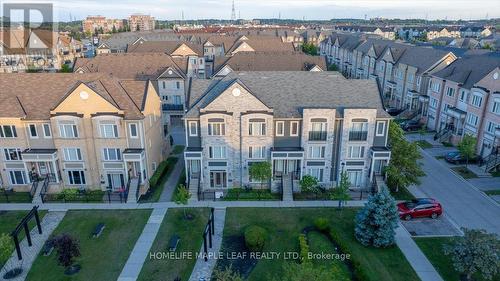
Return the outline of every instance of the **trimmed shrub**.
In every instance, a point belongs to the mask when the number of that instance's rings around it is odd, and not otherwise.
[[[309,262],[309,257],[308,259],[309,251],[309,246],[307,242],[307,238],[305,234],[300,234],[299,237],[300,255],[301,263],[305,263]]]
[[[327,232],[329,229],[330,228],[328,219],[320,217],[321,218],[316,218],[314,221],[314,225],[318,231],[323,232]]]
[[[157,168],[153,175],[151,177],[149,181],[151,187],[155,187],[160,181],[163,176],[172,169],[176,162],[177,162],[178,158],[174,157],[169,157],[168,159],[160,163]]]
[[[244,233],[245,243],[248,249],[253,252],[257,252],[262,251],[263,248],[267,237],[267,231],[263,228],[259,226],[253,225],[248,227],[247,228]]]
[[[352,254],[349,247],[340,236],[334,229],[331,229],[329,233],[330,238],[334,241],[335,241],[339,248],[341,253],[348,254],[350,257],[350,261],[353,267],[354,274],[355,280],[362,281],[369,281],[370,279],[361,264],[357,257]]]

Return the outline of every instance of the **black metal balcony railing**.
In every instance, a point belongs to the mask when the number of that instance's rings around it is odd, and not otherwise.
[[[309,134],[309,141],[326,141],[327,137],[327,132],[325,131],[310,131]]]
[[[182,104],[163,104],[162,107],[163,111],[182,111],[184,108]]]
[[[349,140],[352,141],[366,141],[367,139],[367,131],[350,131],[349,134]]]

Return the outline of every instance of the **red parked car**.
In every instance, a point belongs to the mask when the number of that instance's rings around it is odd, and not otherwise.
[[[434,219],[438,217],[438,216],[442,214],[442,206],[437,200],[429,198],[420,198],[409,201],[404,202],[397,204],[399,215],[401,219],[408,220],[419,217],[430,217]]]

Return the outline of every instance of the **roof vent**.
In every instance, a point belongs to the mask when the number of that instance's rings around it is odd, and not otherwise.
[[[82,100],[87,100],[89,98],[89,94],[85,91],[81,91],[79,95]]]

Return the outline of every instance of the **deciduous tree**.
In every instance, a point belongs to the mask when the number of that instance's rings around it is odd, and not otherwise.
[[[476,143],[477,143],[476,138],[469,134],[465,134],[462,139],[458,144],[457,147],[459,152],[462,157],[466,159],[466,166],[467,168],[470,159],[474,157],[475,153]]]
[[[317,191],[318,181],[319,180],[315,177],[310,175],[304,175],[300,181],[299,182],[300,188],[301,186],[301,191],[308,192],[313,192]]]
[[[260,182],[261,183],[261,187],[263,187],[264,183],[270,180],[272,176],[272,170],[271,163],[266,161],[267,162],[261,162],[253,163],[249,168],[249,173],[251,178],[256,180]]]

